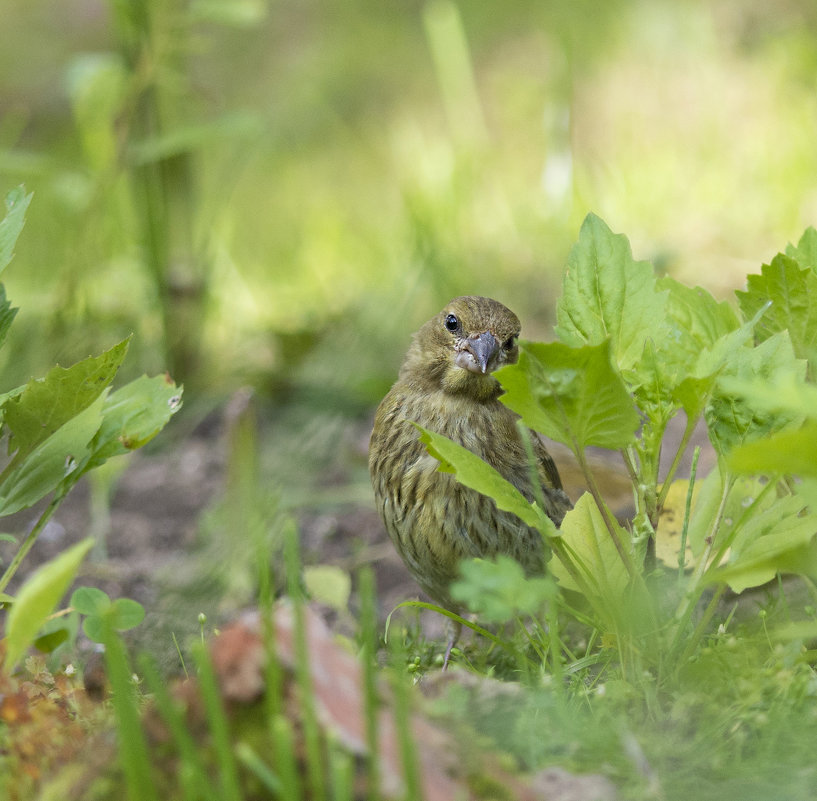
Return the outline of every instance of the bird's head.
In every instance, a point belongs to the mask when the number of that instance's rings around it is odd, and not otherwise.
[[[404,378],[441,388],[448,393],[469,395],[477,399],[495,398],[501,391],[498,383],[491,373],[502,365],[515,363],[518,357],[517,339],[520,332],[520,323],[515,314],[502,304],[489,298],[474,296],[463,296],[452,300],[417,332],[403,368],[402,374]]]

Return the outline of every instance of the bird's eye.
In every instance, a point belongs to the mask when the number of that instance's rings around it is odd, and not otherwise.
[[[453,332],[459,329],[459,321],[457,317],[453,314],[449,314],[445,319],[445,326],[447,330]]]
[[[503,348],[507,351],[511,351],[516,345],[517,341],[517,335],[513,335],[506,340],[503,344]]]

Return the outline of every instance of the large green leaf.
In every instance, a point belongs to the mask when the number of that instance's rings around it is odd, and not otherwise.
[[[736,292],[741,309],[748,319],[767,303],[771,305],[756,326],[756,337],[761,341],[778,332],[788,330],[795,353],[800,358],[806,358],[813,354],[817,344],[817,272],[810,268],[801,269],[795,258],[779,253],[770,263],[762,266],[760,275],[749,275],[747,282],[747,290]]]
[[[619,449],[632,442],[641,420],[620,376],[610,363],[610,344],[606,340],[598,345],[575,348],[559,343],[523,343],[518,364],[502,368],[495,374],[505,390],[502,402],[522,417],[529,427],[576,450],[591,446]]]
[[[655,338],[656,348],[663,366],[663,372],[674,386],[693,373],[701,354],[710,349],[722,338],[740,326],[740,321],[734,309],[724,301],[719,302],[705,289],[698,287],[687,287],[670,278],[666,277],[657,281],[658,287],[666,291],[668,296],[663,336]],[[656,324],[656,333],[661,332],[660,324]]]
[[[768,582],[779,572],[817,575],[817,552],[813,542],[817,529],[817,514],[803,514],[803,500],[796,497],[788,496],[777,500],[772,506],[752,516],[741,529],[734,543],[728,564],[712,573],[711,580],[727,583],[733,591],[738,593],[749,587],[759,586]]]
[[[67,480],[72,484],[79,478],[80,472],[91,453],[90,444],[102,424],[102,413],[105,396],[101,393],[96,401],[77,414],[21,458],[13,460],[11,469],[4,472],[0,486],[0,516],[8,515],[30,506]]]
[[[817,271],[817,229],[810,225],[806,230],[799,241],[797,247],[789,244],[786,249],[786,255],[796,260],[801,267]]]
[[[25,214],[33,194],[25,194],[24,188],[20,186],[10,191],[5,197],[6,215],[0,223],[0,272],[7,266],[12,259],[16,242],[25,222]]]
[[[740,359],[742,354],[753,341],[755,327],[767,308],[763,306],[756,313],[752,319],[745,322],[738,327],[723,334],[712,343],[701,350],[691,372],[692,377],[698,379],[705,379],[715,376],[725,370],[733,360]]]
[[[567,513],[560,527],[562,542],[574,558],[574,562],[589,587],[597,590],[599,601],[612,602],[622,597],[629,582],[629,575],[598,507],[590,494],[586,493],[581,496],[572,510]],[[549,568],[561,586],[578,592],[582,591],[566,567],[555,556],[549,564]],[[617,535],[623,543],[629,536],[614,522]]]
[[[729,468],[735,472],[786,475],[817,478],[817,421],[811,420],[799,429],[782,431],[767,438],[751,442],[735,449],[729,455],[727,461]]]
[[[8,615],[6,627],[6,651],[5,664],[6,670],[10,671],[36,637],[40,628],[68,588],[85,556],[94,543],[90,537],[63,552],[53,560],[40,567],[25,583],[18,593]]]
[[[555,526],[546,515],[533,504],[529,503],[522,493],[490,465],[462,446],[439,434],[428,430],[418,424],[414,424],[420,432],[420,439],[426,446],[429,453],[440,462],[439,471],[453,473],[459,482],[466,486],[492,498],[499,509],[513,513],[528,525],[542,529],[544,525],[549,533],[556,534]]]
[[[800,420],[799,416],[788,411],[759,408],[749,396],[740,396],[731,391],[729,382],[722,379],[717,384],[705,412],[711,442],[721,455],[728,453],[734,447],[783,429]],[[805,380],[806,363],[796,358],[788,335],[786,331],[773,335],[755,348],[740,348],[735,351],[724,368],[724,378],[732,377],[772,384],[782,376],[793,376],[801,381]]]
[[[113,381],[127,351],[129,338],[100,355],[87,358],[66,369],[58,366],[51,369],[44,378],[30,381],[23,392],[7,400],[5,407],[5,421],[12,437],[10,447],[17,451],[16,462],[20,461],[69,421],[92,404]]]
[[[633,260],[629,242],[624,235],[616,234],[597,216],[589,213],[582,225],[578,241],[570,251],[563,281],[562,295],[557,304],[557,337],[570,346],[599,345],[607,339],[611,341],[613,358],[621,370],[628,370],[640,359],[646,338],[655,335],[656,327],[664,318],[667,296],[666,291],[657,291],[654,272],[651,263]]]

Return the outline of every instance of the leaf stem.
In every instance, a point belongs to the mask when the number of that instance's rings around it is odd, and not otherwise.
[[[66,493],[62,491],[58,491],[47,506],[18,549],[0,580],[0,592],[4,591],[32,546],[63,500]]]
[[[699,418],[691,418],[687,417],[687,423],[678,448],[673,459],[672,463],[664,480],[657,501],[657,509],[661,509],[665,500],[673,479],[688,445]]]
[[[735,480],[728,472],[724,477],[724,483],[720,501],[717,511],[705,539],[706,546],[699,560],[692,577],[689,587],[676,612],[675,616],[677,627],[671,651],[675,650],[684,631],[702,591],[700,585],[712,552],[716,535],[724,515],[729,495]]]
[[[697,467],[701,449],[700,446],[696,446],[693,453],[692,463],[690,473],[690,480],[687,493],[678,560],[678,583],[682,582],[685,567],[686,547],[691,511],[691,507],[695,482],[697,473]],[[669,486],[667,482],[665,486]]]
[[[585,454],[584,449],[574,445],[574,451],[591,494],[600,511],[606,527],[623,562],[630,576],[635,577],[639,572],[636,568],[631,555],[618,535],[609,510],[602,496],[597,483],[589,467]]]

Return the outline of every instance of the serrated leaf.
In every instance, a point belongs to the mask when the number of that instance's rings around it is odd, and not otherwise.
[[[702,352],[712,348],[723,337],[740,327],[740,321],[736,312],[724,301],[719,302],[707,291],[700,287],[687,287],[668,277],[657,280],[657,286],[667,292],[666,316],[663,322],[663,329],[656,324],[656,329],[663,335],[656,339],[656,350],[664,366],[664,372],[674,386],[691,374]]]
[[[655,333],[657,321],[663,321],[667,297],[667,292],[657,290],[653,267],[649,262],[633,260],[627,236],[613,233],[603,220],[590,213],[582,224],[578,241],[570,251],[563,281],[562,295],[557,304],[557,319],[556,334],[563,343],[576,347],[584,345],[596,346],[610,339],[613,358],[621,370],[630,369],[640,359],[646,339]]]
[[[5,405],[5,422],[8,427],[12,438],[10,447],[18,452],[15,458],[18,462],[73,418],[92,404],[112,382],[127,352],[129,338],[98,356],[87,358],[68,368],[58,366],[51,369],[44,378],[30,381],[21,393],[9,399]]]
[[[808,358],[817,346],[817,272],[809,267],[802,269],[795,258],[779,253],[770,263],[762,266],[760,275],[749,275],[747,281],[747,291],[736,291],[742,313],[749,318],[767,303],[771,304],[755,328],[757,340],[762,341],[775,333],[788,330],[795,353],[800,358]]]
[[[728,390],[729,383],[717,382],[705,412],[710,441],[722,456],[738,445],[757,439],[796,423],[799,418],[785,411],[775,411],[758,408],[752,401],[751,397],[739,396]],[[726,367],[723,375],[772,383],[781,375],[794,375],[801,380],[805,379],[806,363],[796,359],[787,332],[782,332],[772,336],[755,348],[742,348],[734,353]]]
[[[716,375],[722,371],[736,355],[746,349],[746,345],[753,341],[755,327],[768,307],[764,306],[757,311],[754,317],[733,330],[721,336],[713,343],[700,352],[691,373],[692,377],[700,379],[708,378]]]
[[[522,417],[527,426],[574,449],[581,449],[590,446],[618,449],[631,443],[640,423],[640,418],[620,376],[611,365],[609,341],[599,345],[576,348],[560,343],[523,343],[518,362],[498,370],[495,375],[505,390],[502,402]]]
[[[417,423],[413,423],[420,433],[420,440],[425,444],[429,454],[440,462],[439,471],[454,474],[459,482],[493,499],[499,509],[513,513],[529,526],[542,528],[543,524],[555,535],[555,525],[522,495],[520,491],[503,477],[497,470],[464,447],[441,435],[424,428]]]
[[[67,480],[74,482],[79,478],[82,469],[91,453],[90,444],[102,424],[102,412],[105,396],[101,394],[93,403],[60,427],[21,459],[15,457],[9,469],[4,471],[0,485],[0,516],[8,515],[30,506]]]
[[[817,229],[811,226],[806,229],[796,247],[790,244],[786,247],[786,255],[796,260],[801,267],[817,271]]]
[[[6,645],[5,668],[10,672],[36,637],[40,628],[66,591],[77,572],[82,561],[93,545],[93,540],[88,538],[66,550],[54,559],[41,567],[27,580],[18,593],[8,615],[6,627]]]
[[[622,597],[629,582],[629,575],[597,505],[589,493],[583,493],[573,509],[567,513],[560,527],[562,541],[575,557],[576,565],[585,577],[589,586],[598,590],[598,599],[605,603],[610,603]],[[549,564],[549,569],[563,587],[578,592],[582,591],[564,565],[555,556]],[[627,539],[626,533],[614,522],[615,529],[622,542]]]
[[[9,264],[13,257],[14,249],[17,239],[25,223],[25,214],[33,195],[31,194],[26,195],[23,187],[21,186],[10,191],[5,197],[6,215],[0,223],[0,273]]]

